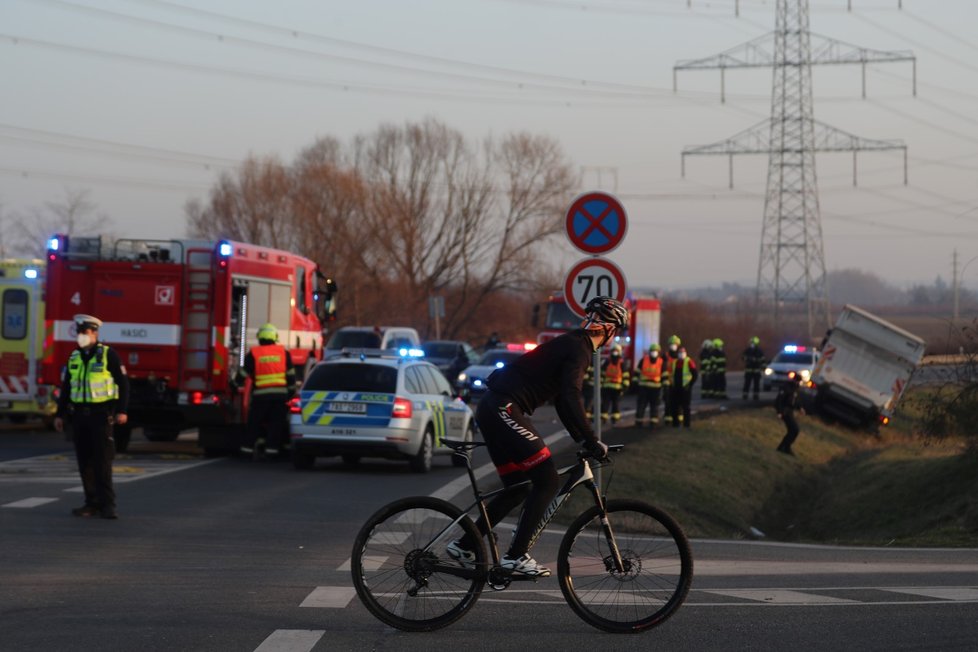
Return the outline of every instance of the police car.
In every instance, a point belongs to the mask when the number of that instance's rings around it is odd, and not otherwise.
[[[500,345],[500,347],[487,350],[477,362],[460,372],[455,381],[455,387],[462,399],[470,402],[476,401],[489,389],[485,381],[492,372],[514,361],[536,346],[532,343],[522,344],[512,343]]]
[[[292,404],[290,426],[293,465],[300,470],[313,467],[316,457],[339,456],[347,463],[356,464],[363,456],[407,460],[415,472],[424,473],[431,470],[433,455],[453,452],[441,443],[445,439],[472,441],[476,427],[471,409],[456,397],[449,384],[438,368],[420,358],[389,351],[346,349],[338,356],[316,364]],[[464,466],[464,460],[451,458],[455,466]]]
[[[765,392],[787,382],[789,373],[794,372],[800,375],[802,383],[808,383],[815,365],[819,361],[820,354],[815,348],[795,345],[786,345],[772,360],[764,370],[762,385]]]

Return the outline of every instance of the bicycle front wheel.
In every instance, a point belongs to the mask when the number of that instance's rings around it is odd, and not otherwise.
[[[583,513],[569,527],[562,541],[558,556],[558,574],[561,589],[568,604],[587,623],[604,631],[625,633],[643,631],[661,624],[681,606],[691,586],[693,567],[692,555],[687,537],[673,518],[663,511],[644,502],[633,500],[611,500],[606,505],[610,530],[621,556],[624,570],[617,569],[612,553],[608,535],[601,523],[601,511],[595,506]]]
[[[451,624],[473,607],[481,593],[485,581],[486,555],[484,545],[472,520],[453,504],[432,497],[413,497],[396,501],[382,508],[368,519],[356,537],[351,562],[353,583],[360,600],[373,615],[390,626],[407,631],[431,631]],[[476,544],[472,548],[476,559],[469,566],[483,571],[467,573],[465,577],[437,570],[439,565],[455,568],[465,568],[446,554],[446,545],[464,535]]]

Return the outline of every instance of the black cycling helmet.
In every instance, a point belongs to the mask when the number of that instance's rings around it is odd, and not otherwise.
[[[612,325],[619,330],[625,330],[629,322],[629,315],[627,310],[622,303],[610,297],[604,296],[598,296],[589,301],[585,309],[587,320],[587,326],[608,324]]]

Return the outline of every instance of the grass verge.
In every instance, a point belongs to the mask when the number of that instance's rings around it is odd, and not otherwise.
[[[783,434],[783,427],[772,408],[725,413],[698,419],[691,430],[666,428],[651,432],[628,427],[605,432],[606,443],[626,443],[626,450],[617,457],[613,470],[603,469],[603,482],[611,481],[611,497],[640,497],[672,513],[691,537],[724,538],[749,538],[754,527],[771,540],[867,545],[972,547],[978,545],[978,455],[969,455],[961,441],[924,442],[899,431],[885,431],[881,437],[826,424],[812,417],[800,416],[801,433],[794,446],[795,458],[774,451]],[[579,495],[563,514],[576,514],[585,503]]]

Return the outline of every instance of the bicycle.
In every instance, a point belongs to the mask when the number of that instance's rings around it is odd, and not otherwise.
[[[452,624],[472,609],[486,585],[500,592],[513,582],[540,579],[514,574],[502,568],[495,534],[482,536],[469,515],[475,508],[486,522],[486,500],[522,485],[481,493],[472,469],[471,451],[485,442],[444,441],[465,463],[475,500],[465,509],[438,498],[424,496],[403,498],[381,508],[368,519],[356,537],[351,561],[354,587],[364,606],[383,623],[404,631],[431,631]],[[610,457],[600,461],[580,450],[576,463],[559,471],[567,478],[534,532],[531,546],[577,486],[586,485],[595,502],[570,523],[558,549],[557,573],[562,596],[575,613],[587,623],[606,632],[624,633],[645,631],[663,623],[680,608],[691,586],[693,561],[688,539],[677,522],[667,513],[645,502],[629,499],[605,500],[591,469],[611,464]],[[446,545],[464,535],[474,543],[474,563],[462,563],[447,556]],[[610,451],[621,451],[623,445],[611,445]]]

